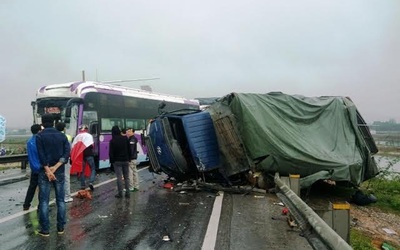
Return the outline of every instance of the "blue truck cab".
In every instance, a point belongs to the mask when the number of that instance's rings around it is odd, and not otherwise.
[[[220,156],[217,138],[212,119],[208,112],[197,110],[184,110],[161,115],[152,121],[148,130],[148,135],[146,139],[151,166],[155,172],[163,172],[170,176],[180,179],[184,179],[196,177],[199,173],[211,171],[220,167]]]

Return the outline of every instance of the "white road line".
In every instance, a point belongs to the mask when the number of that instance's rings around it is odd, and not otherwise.
[[[213,210],[211,215],[210,218],[205,237],[203,242],[202,249],[203,250],[208,250],[215,249],[215,247],[217,236],[219,223],[221,212],[223,198],[224,192],[220,191],[218,196],[216,196],[213,207]]]
[[[33,207],[32,206],[29,210],[17,212],[18,213],[2,218],[0,218],[0,224],[8,221],[23,215],[37,210],[37,206]],[[113,178],[100,183],[94,185],[95,188],[99,187],[106,184],[116,180],[116,177]],[[53,204],[55,204],[55,199],[54,199],[49,202],[49,206]],[[138,173],[139,172],[145,169],[148,169],[148,167],[143,167],[145,168],[138,169]],[[73,193],[70,195],[73,197],[77,195],[78,191]]]

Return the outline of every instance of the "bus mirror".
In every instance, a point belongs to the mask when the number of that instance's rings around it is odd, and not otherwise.
[[[158,109],[158,113],[161,114],[162,113],[162,109],[164,109],[166,105],[165,101],[163,101],[159,104]]]
[[[159,107],[158,107],[160,110],[165,108],[166,104],[165,101],[162,101],[159,105]]]
[[[72,98],[67,102],[66,106],[66,110],[65,115],[66,119],[71,117],[71,110],[72,104],[76,103],[77,104],[83,104],[84,102],[82,98]]]
[[[66,109],[65,116],[66,120],[65,118],[66,121],[68,118],[68,121],[71,116],[71,107],[67,107]]]

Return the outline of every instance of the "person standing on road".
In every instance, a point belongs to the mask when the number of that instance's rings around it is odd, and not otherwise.
[[[129,187],[130,178],[129,173],[129,161],[130,157],[129,142],[128,138],[126,136],[122,136],[120,130],[118,126],[113,126],[111,131],[112,133],[112,138],[109,143],[109,155],[110,163],[113,164],[117,179],[117,185],[118,193],[114,196],[117,198],[122,198],[123,190],[123,183],[122,176],[124,179],[124,183],[126,191],[125,196],[126,198],[130,198]]]
[[[132,192],[138,191],[139,189],[139,180],[137,168],[137,156],[138,152],[137,149],[137,145],[138,139],[134,136],[135,130],[131,128],[127,128],[126,131],[126,135],[128,136],[130,147],[129,146],[130,151],[129,172],[130,182],[130,186],[129,190]]]
[[[65,183],[65,167],[64,165],[69,157],[70,147],[66,136],[54,128],[54,119],[52,114],[44,114],[42,117],[42,123],[44,127],[44,130],[36,136],[36,142],[41,168],[39,172],[39,222],[42,229],[37,233],[42,236],[49,236],[50,229],[49,214],[50,188],[51,189],[52,184],[55,190],[57,210],[57,228],[58,234],[64,234],[64,226],[66,223],[66,213],[64,197],[65,193],[64,187]]]
[[[73,200],[72,196],[71,198],[70,182],[70,178],[71,166],[68,160],[65,164],[65,199],[64,199],[66,203],[74,201]],[[66,135],[68,141],[71,145],[72,140],[72,137],[64,132],[66,132],[66,124],[62,122],[58,122],[56,125],[56,129]]]
[[[88,131],[88,126],[83,124],[79,128],[79,133],[74,139],[72,143],[71,156],[72,165],[71,168],[71,173],[80,175],[81,187],[82,190],[86,189],[86,177],[90,176],[89,181],[89,187],[93,192],[94,188],[93,183],[94,183],[96,176],[93,147],[94,143],[93,137]]]
[[[41,167],[36,144],[36,136],[42,129],[40,125],[38,124],[33,124],[31,127],[32,137],[28,140],[27,145],[27,151],[29,163],[31,169],[31,173],[29,186],[26,195],[23,206],[23,210],[28,210],[30,207],[36,190],[38,185],[38,181],[39,171]]]

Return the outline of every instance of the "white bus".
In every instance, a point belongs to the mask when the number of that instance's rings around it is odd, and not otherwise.
[[[94,149],[96,166],[101,169],[110,167],[108,153],[109,142],[111,138],[111,129],[115,124],[121,128],[125,128],[129,127],[135,129],[135,135],[138,139],[138,163],[147,163],[148,161],[144,138],[149,120],[155,117],[161,112],[168,112],[180,109],[199,109],[199,101],[192,99],[188,99],[177,96],[155,93],[149,91],[104,83],[88,81],[82,82],[74,82],[44,86],[39,89],[36,94],[36,100],[31,103],[33,110],[33,123],[41,124],[41,116],[45,113],[52,113],[55,117],[56,121],[65,122],[67,130],[66,133],[74,137],[77,134],[78,128],[81,124],[88,124],[90,133],[93,135],[95,145]]]

